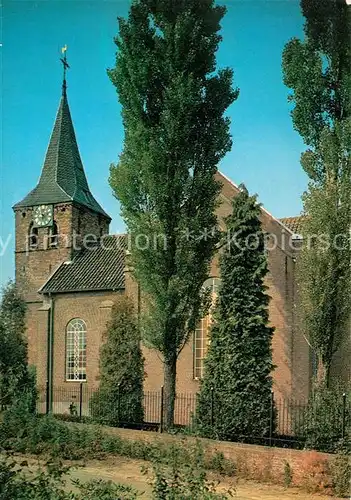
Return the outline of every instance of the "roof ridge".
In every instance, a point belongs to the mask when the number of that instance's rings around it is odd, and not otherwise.
[[[274,216],[261,204],[260,205],[260,209],[268,215],[269,217],[280,225],[283,226],[284,229],[286,229],[293,234],[294,233],[279,220],[281,219],[279,219]],[[240,190],[239,186],[228,177],[219,170],[218,169],[218,173],[228,182],[237,189]]]

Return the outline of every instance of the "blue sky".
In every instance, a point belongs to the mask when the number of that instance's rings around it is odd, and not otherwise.
[[[0,205],[1,214],[0,233],[3,242],[10,241],[0,261],[0,284],[14,276],[14,220],[11,206],[24,197],[36,184],[39,177],[60,97],[62,70],[59,60],[61,46],[68,44],[68,60],[71,66],[68,75],[68,97],[83,162],[92,192],[112,218],[111,232],[123,231],[124,226],[119,214],[119,205],[112,195],[107,181],[110,162],[116,162],[123,146],[123,131],[117,95],[106,74],[106,69],[114,65],[115,47],[113,39],[117,32],[117,16],[126,16],[129,5],[129,0],[102,1],[64,0],[3,0],[2,13],[2,101],[1,105],[2,127],[2,151]],[[218,54],[218,67],[230,66],[234,69],[235,85],[240,87],[240,96],[228,111],[232,121],[233,148],[220,165],[221,170],[236,183],[245,182],[250,192],[256,192],[267,210],[277,217],[296,215],[301,211],[300,197],[308,182],[298,161],[304,145],[292,126],[287,99],[288,89],[282,84],[281,55],[285,42],[294,36],[301,36],[303,23],[298,0],[225,0],[228,10],[222,24],[223,41]]]

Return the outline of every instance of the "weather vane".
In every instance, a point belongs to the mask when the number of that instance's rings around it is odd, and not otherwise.
[[[60,59],[63,65],[63,92],[65,92],[67,87],[66,82],[66,72],[68,68],[70,68],[69,64],[67,62],[66,51],[67,53],[67,45],[63,46],[65,47],[62,47],[61,51],[63,55]]]

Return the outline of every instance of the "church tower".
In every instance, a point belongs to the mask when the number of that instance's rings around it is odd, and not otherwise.
[[[101,236],[108,233],[111,219],[95,199],[90,190],[80,156],[68,103],[65,73],[68,65],[64,57],[64,75],[61,98],[39,181],[36,187],[21,201],[14,205],[16,234],[15,261],[16,269],[16,282],[26,301],[30,303],[42,301],[38,291],[41,287],[62,262],[71,260],[76,252],[86,245],[98,240]]]

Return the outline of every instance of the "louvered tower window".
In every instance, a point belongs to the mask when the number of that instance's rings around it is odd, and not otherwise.
[[[34,226],[33,222],[32,222],[29,227],[28,237],[29,241],[29,248],[32,249],[36,249],[38,245],[38,228]]]
[[[50,228],[49,233],[48,244],[49,242],[49,248],[56,248],[58,245],[58,227],[56,222],[54,220],[53,226]]]

